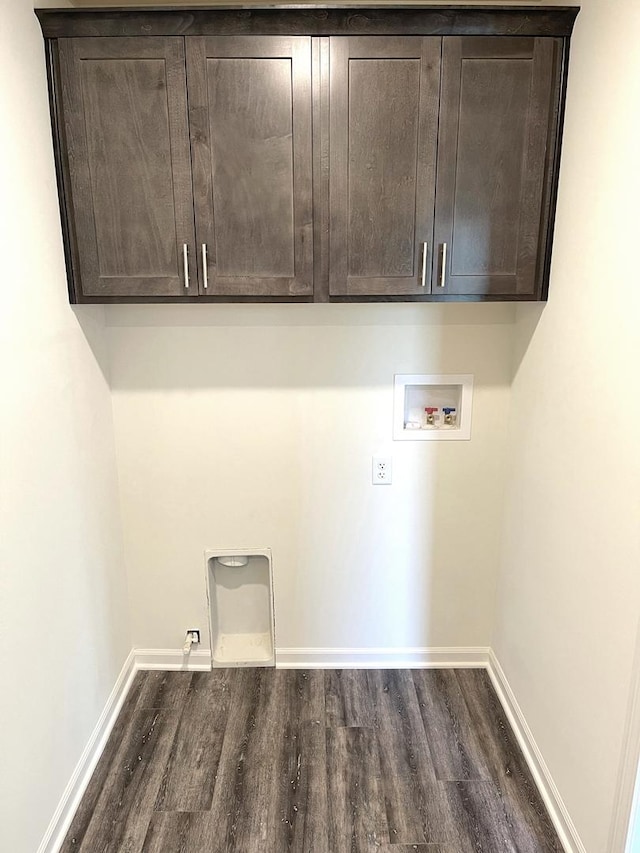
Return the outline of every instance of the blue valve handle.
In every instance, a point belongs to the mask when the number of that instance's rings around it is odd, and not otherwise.
[[[447,408],[443,407],[443,413],[447,415],[456,412],[456,408]]]

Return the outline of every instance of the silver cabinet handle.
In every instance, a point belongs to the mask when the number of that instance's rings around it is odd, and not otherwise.
[[[422,262],[421,287],[425,287],[426,285],[427,264],[428,246],[427,242],[424,242],[423,241]]]
[[[440,287],[444,288],[446,283],[446,271],[447,249],[447,244],[446,242],[442,244],[442,251],[441,272],[439,284]]]
[[[185,242],[183,245],[183,258],[184,280],[184,285],[185,289],[189,289],[189,279],[188,256],[188,246]]]
[[[206,243],[202,243],[202,254],[203,276],[203,281],[204,289],[208,289],[208,280],[207,257],[207,250]]]

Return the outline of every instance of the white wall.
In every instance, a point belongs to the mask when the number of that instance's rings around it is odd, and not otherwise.
[[[277,647],[488,646],[493,618],[503,484],[502,459],[506,428],[513,306],[390,305],[109,306],[108,310],[114,415],[135,646],[177,648],[187,627],[206,626],[203,551],[213,547],[271,547],[274,555]],[[474,373],[476,378],[472,438],[469,442],[391,442],[393,373]],[[371,457],[375,452],[393,455],[393,486],[371,486]]]
[[[636,0],[583,0],[573,43],[550,303],[544,310],[530,306],[518,308],[515,375],[512,388],[507,513],[494,647],[589,853],[607,850],[629,691],[640,599],[640,466],[638,370],[640,363],[640,285],[637,256],[640,237],[639,199],[640,7]]]
[[[638,515],[640,461],[637,438],[638,291],[634,252],[638,233],[637,121],[640,15],[637,0],[583,0],[574,42],[550,305],[517,308],[513,388],[509,369],[515,309],[497,306],[120,306],[103,309],[70,309],[66,303],[40,34],[27,2],[0,0],[0,104],[1,234],[4,281],[0,319],[3,404],[0,422],[0,667],[4,677],[0,717],[0,848],[33,853],[129,649],[105,345],[108,341],[135,646],[177,647],[186,627],[205,626],[203,550],[217,546],[270,546],[274,549],[279,647],[486,645],[492,639],[503,666],[589,852],[606,851],[629,691],[640,592]],[[422,444],[390,442],[392,378],[395,372],[473,372],[476,376],[473,437],[470,443]],[[394,454],[394,485],[375,489],[370,484],[370,456],[376,451]],[[501,519],[507,412],[511,398],[506,513]],[[24,627],[37,629],[33,645],[15,642]]]
[[[2,257],[0,296],[0,586],[0,849],[14,853],[34,853],[103,708],[131,645],[130,641],[117,492],[110,393],[103,370],[106,359],[103,309],[72,311],[68,305],[52,154],[42,38],[30,1],[2,0],[0,8],[0,251]]]

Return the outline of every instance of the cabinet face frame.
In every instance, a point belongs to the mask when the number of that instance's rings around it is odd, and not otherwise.
[[[499,8],[437,6],[332,8],[308,6],[302,8],[206,9],[87,9],[35,10],[44,34],[54,148],[70,301],[87,303],[130,302],[247,302],[247,297],[223,296],[138,297],[86,297],[80,292],[76,243],[70,204],[69,172],[60,96],[59,39],[65,37],[233,35],[312,35],[313,182],[314,296],[252,296],[251,302],[328,301],[328,183],[329,179],[328,36],[429,36],[549,36],[560,40],[557,75],[554,84],[555,121],[551,141],[551,151],[544,186],[542,222],[540,232],[539,295],[508,296],[508,301],[528,301],[547,298],[568,71],[570,39],[579,6]],[[424,295],[331,296],[333,302],[410,301],[504,301],[506,297],[487,295],[432,294]]]

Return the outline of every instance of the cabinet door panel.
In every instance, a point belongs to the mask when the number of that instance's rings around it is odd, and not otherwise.
[[[206,245],[208,287],[200,291],[211,295],[260,296],[307,296],[313,293],[311,117],[311,39],[304,37],[285,38],[265,37],[188,38],[187,55],[198,243]]]
[[[71,205],[79,276],[83,296],[188,296],[184,278],[183,245],[195,251],[190,155],[187,122],[185,62],[182,38],[60,39],[60,63],[63,108],[71,186]],[[192,291],[197,293],[194,265]]]
[[[368,37],[351,38],[337,37],[331,39],[330,78],[330,293],[334,295],[396,295],[429,293],[429,273],[422,282],[422,244],[432,245],[438,97],[441,39],[435,38],[402,37],[381,39]]]
[[[551,98],[556,40],[525,38],[452,38],[443,39],[443,73],[437,184],[435,238],[437,247],[447,246],[446,257],[440,249],[433,258],[434,291],[447,294],[535,297],[539,290],[538,264],[544,260],[541,229],[546,159],[552,121]]]

